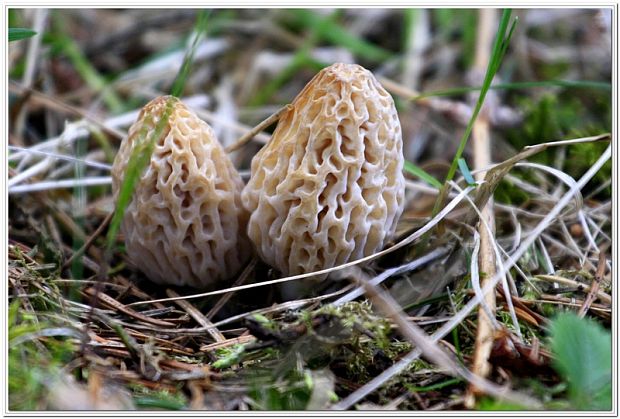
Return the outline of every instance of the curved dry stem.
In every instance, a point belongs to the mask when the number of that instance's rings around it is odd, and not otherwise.
[[[287,277],[268,281],[234,287],[203,293],[187,295],[178,299],[184,299],[199,298],[214,295],[216,295],[280,283],[322,275],[364,263],[383,256],[407,245],[419,238],[429,231],[444,218],[463,200],[465,195],[472,191],[474,188],[470,186],[465,189],[454,198],[448,205],[426,224],[418,230],[396,244],[388,248],[376,253],[360,259],[327,269]],[[174,301],[176,298],[167,298],[152,300],[135,302],[127,305],[130,306],[148,304],[157,302]]]

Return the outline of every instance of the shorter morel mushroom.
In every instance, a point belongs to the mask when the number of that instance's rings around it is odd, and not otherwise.
[[[243,204],[251,214],[247,232],[262,259],[286,275],[306,273],[328,268],[367,256],[381,249],[385,242],[394,232],[404,204],[404,185],[401,127],[393,100],[369,71],[358,65],[336,64],[324,69],[313,78],[293,101],[291,109],[281,117],[270,141],[252,160],[251,177],[242,194]]]
[[[125,211],[121,229],[125,237],[126,250],[132,262],[154,282],[165,284],[186,285],[198,288],[210,288],[219,281],[228,279],[238,273],[250,256],[250,249],[245,232],[248,215],[241,205],[240,194],[243,184],[239,175],[209,126],[201,120],[178,99],[173,97],[158,97],[144,107],[121,145],[112,168],[113,192],[117,197],[131,155],[138,142],[152,136],[169,103],[172,107],[168,120],[155,143],[150,161],[136,184],[131,201]]]

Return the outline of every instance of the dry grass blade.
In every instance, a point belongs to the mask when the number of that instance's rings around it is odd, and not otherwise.
[[[473,374],[443,351],[422,329],[407,319],[397,302],[390,296],[371,285],[366,274],[356,268],[356,278],[364,288],[367,296],[372,300],[373,304],[396,324],[400,332],[429,359],[442,368],[445,373],[462,377],[486,394],[496,397],[502,400],[506,400],[531,409],[540,408],[542,404],[537,400],[530,397],[499,386],[477,375]]]
[[[423,256],[403,265],[386,270],[370,281],[373,286],[377,286],[388,278],[392,276],[413,270],[421,267],[439,258],[448,252],[448,248],[438,248]],[[342,297],[332,303],[334,306],[338,306],[354,300],[356,298],[364,294],[364,290],[363,287],[359,287]]]
[[[105,218],[100,224],[98,228],[93,232],[80,248],[73,253],[70,258],[66,260],[61,269],[65,269],[72,264],[74,260],[84,254],[84,253],[93,243],[96,239],[103,231],[107,226],[113,217],[113,213],[109,213]]]
[[[119,311],[138,320],[158,326],[167,327],[174,327],[172,323],[165,321],[148,317],[129,308],[101,291],[97,290],[94,288],[87,288],[84,292],[88,295],[95,298],[111,308]]]
[[[585,292],[591,292],[592,286],[587,284],[575,281],[570,279],[555,275],[536,275],[535,278],[551,282],[560,284],[571,287],[577,289],[581,289]],[[598,289],[596,295],[603,303],[611,305],[612,303],[612,299],[610,295]]]
[[[270,116],[254,127],[240,138],[233,144],[232,144],[224,149],[229,153],[235,151],[242,147],[250,141],[255,136],[266,128],[270,126],[274,123],[278,121],[283,114],[292,110],[293,109],[292,105],[288,104],[283,107]]]
[[[55,189],[75,188],[81,186],[91,186],[110,185],[112,182],[112,178],[107,176],[103,177],[98,177],[88,177],[80,179],[71,179],[52,181],[44,181],[32,183],[31,184],[19,185],[11,187],[8,192],[13,195],[45,191]]]
[[[226,340],[224,336],[213,324],[210,320],[206,317],[195,307],[191,304],[185,300],[175,300],[176,303],[182,308],[195,320],[204,328],[206,329],[216,342],[222,342]],[[179,297],[179,294],[174,291],[170,289],[166,289],[167,296],[174,298]]]
[[[190,295],[179,297],[179,299],[184,299],[199,298],[214,295],[224,294],[237,291],[270,285],[326,274],[368,262],[372,260],[385,255],[403,247],[411,243],[422,236],[429,231],[455,208],[473,188],[470,186],[462,191],[451,201],[433,218],[421,228],[396,244],[388,248],[369,256],[331,268],[287,277],[278,279],[251,284],[244,285],[203,293]],[[167,298],[155,300],[144,301],[128,304],[128,306],[147,304],[158,302],[173,301],[177,298]]]
[[[516,287],[513,280],[509,283],[505,278],[502,278],[502,286],[504,294],[510,296],[511,298],[506,299],[509,311],[518,337],[521,338],[521,333],[519,325],[512,301],[513,294],[517,296]],[[493,231],[486,217],[482,214],[481,210],[476,207],[474,202],[468,197],[465,198],[478,216],[479,220],[479,229],[484,229],[484,231]],[[497,266],[501,268],[502,259],[501,254],[508,256],[508,253],[498,244],[496,240],[489,240],[494,254],[494,260]],[[514,268],[515,268],[527,282],[531,282],[527,276],[522,271],[516,264]],[[460,189],[455,183],[453,187],[458,190]],[[507,277],[511,279],[510,273],[507,271]],[[497,267],[492,270],[496,273]],[[481,289],[479,294],[482,294]]]
[[[495,232],[495,223],[493,207],[493,198],[491,197],[481,209],[480,219],[476,236],[479,240],[480,253],[472,256],[472,284],[477,293],[481,293],[480,285],[486,285],[487,281],[496,273],[496,256],[493,245]],[[474,375],[484,378],[489,375],[491,367],[488,361],[494,340],[494,334],[498,327],[495,317],[496,305],[495,290],[486,294],[477,296],[480,300],[472,371]],[[496,11],[492,9],[481,9],[479,13],[478,40],[473,71],[482,74],[489,61],[496,18]],[[474,168],[480,168],[487,167],[491,162],[491,143],[487,108],[483,108],[472,129],[472,142],[474,153]],[[466,407],[473,408],[475,404],[475,395],[483,390],[471,382],[465,400]],[[480,281],[478,275],[474,276],[474,272],[478,271],[477,267],[484,276],[484,280]],[[483,180],[481,175],[477,175],[478,183]],[[494,92],[489,92],[490,101]]]
[[[578,312],[579,317],[584,317],[590,307],[597,296],[601,282],[605,274],[606,266],[606,257],[605,252],[600,252],[599,254],[598,267],[594,279],[594,281],[588,294]]]
[[[543,151],[552,146],[561,146],[569,144],[603,141],[611,140],[611,135],[607,133],[596,136],[587,137],[566,141],[550,142],[526,147],[516,155],[505,161],[490,168],[487,172],[483,183],[478,187],[474,202],[478,208],[483,208],[490,198],[501,181],[517,163]],[[466,220],[466,224],[472,224],[476,214],[472,214]]]
[[[512,268],[544,230],[550,225],[578,191],[598,172],[605,162],[611,158],[611,147],[609,147],[598,160],[558,202],[533,230],[530,234],[503,264],[501,269],[492,277],[482,290],[483,294],[493,289],[510,268]],[[374,391],[403,370],[421,355],[421,350],[417,348],[404,356],[396,363],[332,407],[337,410],[347,409]],[[432,341],[436,342],[448,334],[454,327],[462,322],[475,308],[479,303],[478,298],[471,298],[463,308],[453,315],[452,319],[446,323],[432,334]]]
[[[42,38],[43,38],[42,34],[37,36],[34,36],[29,40],[28,49],[26,60],[26,68],[22,77],[22,85],[28,88],[32,87],[37,66],[37,61],[40,51]],[[49,11],[46,9],[37,9],[35,12],[35,18],[33,24],[33,30],[38,34],[42,33],[47,23]],[[16,118],[15,127],[16,136],[22,137],[23,130],[28,111],[27,107],[21,107],[19,113]]]
[[[50,107],[79,116],[99,127],[105,132],[118,138],[122,138],[127,134],[110,126],[104,122],[93,116],[87,111],[72,106],[54,97],[39,91],[25,87],[15,82],[11,81],[8,89],[18,94],[30,94],[32,100]]]
[[[242,285],[253,272],[256,266],[257,262],[257,258],[253,257],[246,267],[241,273],[236,281],[232,285],[233,287],[237,286]],[[212,319],[221,309],[229,300],[232,297],[233,293],[227,293],[220,298],[217,302],[209,311],[206,315],[207,319]]]

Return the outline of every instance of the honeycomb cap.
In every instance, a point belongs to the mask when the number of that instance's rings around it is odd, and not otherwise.
[[[154,99],[142,109],[136,122],[130,127],[128,136],[122,142],[112,167],[113,193],[117,197],[127,165],[133,150],[145,130],[149,139],[163,114],[168,100],[172,100],[172,111],[168,122],[156,142],[150,161],[136,185],[132,199],[125,212],[121,228],[125,238],[126,251],[131,261],[153,281],[161,284],[188,285],[197,288],[211,288],[219,281],[226,280],[238,273],[250,256],[251,247],[245,233],[248,216],[241,203],[240,194],[244,183],[209,126],[201,120],[177,98],[165,96]]]
[[[402,170],[404,164],[400,123],[393,100],[370,72],[359,65],[335,64],[322,70],[309,82],[292,103],[292,109],[281,117],[269,143],[256,154],[251,163],[251,177],[242,194],[243,205],[251,214],[248,226],[248,235],[262,259],[286,275],[294,275],[328,268],[367,256],[379,250],[394,232],[399,218],[403,211],[405,182]]]

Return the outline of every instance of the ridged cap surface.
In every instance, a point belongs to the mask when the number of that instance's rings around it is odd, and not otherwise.
[[[240,194],[244,183],[209,126],[177,99],[165,96],[154,99],[143,108],[137,120],[131,127],[127,138],[123,140],[113,165],[113,192],[117,197],[131,153],[138,141],[151,138],[157,124],[164,113],[167,100],[172,100],[173,106],[169,120],[156,143],[149,164],[137,183],[131,202],[126,210],[121,228],[125,238],[126,250],[132,262],[156,283],[192,286],[198,288],[210,288],[219,281],[228,279],[238,273],[250,256],[250,246],[245,233],[248,216],[241,203]]]
[[[381,249],[385,242],[394,232],[404,204],[404,187],[401,127],[393,100],[369,71],[358,65],[335,64],[324,69],[311,80],[292,103],[293,108],[281,118],[269,143],[254,157],[251,167],[251,177],[242,194],[243,205],[251,214],[247,233],[262,259],[288,276],[328,268],[369,255]]]

